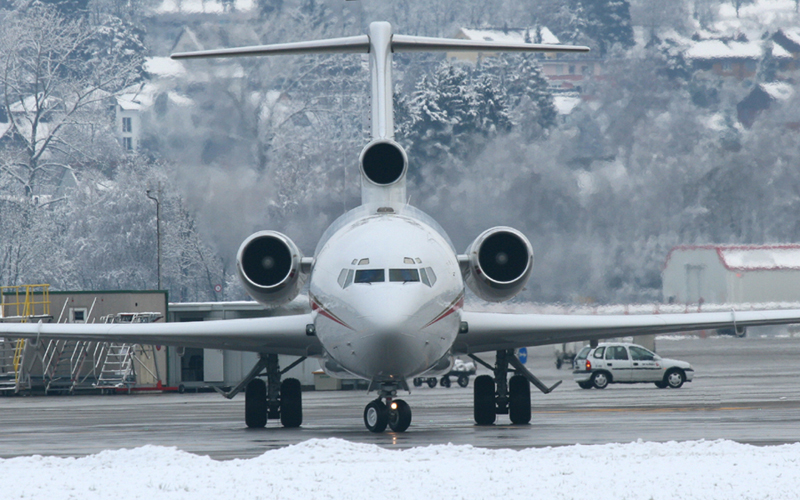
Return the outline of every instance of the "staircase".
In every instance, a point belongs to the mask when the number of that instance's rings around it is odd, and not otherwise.
[[[50,311],[49,284],[44,284],[30,285],[0,286],[0,322],[19,322],[24,323],[34,321],[50,322],[52,318]],[[0,343],[0,392],[31,390],[31,379],[29,371],[28,354],[31,350],[24,339],[17,339],[1,338]]]

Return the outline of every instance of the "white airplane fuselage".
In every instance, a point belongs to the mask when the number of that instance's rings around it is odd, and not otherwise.
[[[458,332],[464,297],[464,283],[455,251],[441,228],[425,214],[407,206],[397,212],[378,213],[360,208],[343,215],[323,237],[316,253],[310,279],[309,295],[312,308],[316,313],[315,332],[326,352],[326,362],[349,373],[372,381],[387,382],[404,380],[430,370],[448,354]]]

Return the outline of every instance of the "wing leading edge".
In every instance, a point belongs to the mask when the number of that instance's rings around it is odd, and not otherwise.
[[[322,348],[317,338],[306,334],[306,325],[313,323],[313,314],[304,314],[263,318],[192,322],[121,324],[115,323],[99,324],[0,323],[0,336],[9,338],[46,339],[67,339],[72,340],[117,342],[233,350],[301,356],[314,356],[322,353]]]
[[[462,318],[468,325],[468,333],[459,335],[453,347],[454,354],[463,354],[576,341],[595,340],[618,337],[669,333],[709,329],[800,323],[800,309],[780,310],[708,312],[678,314],[602,315],[509,314],[463,311]]]

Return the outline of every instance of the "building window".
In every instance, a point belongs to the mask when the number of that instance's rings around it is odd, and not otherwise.
[[[731,71],[732,67],[731,62],[729,61],[724,61],[722,64],[722,70],[725,71]]]
[[[124,149],[129,151],[133,150],[133,146],[132,139],[131,137],[124,137],[123,140],[123,145]]]
[[[87,314],[88,310],[85,308],[70,308],[71,318],[71,323],[85,323],[87,319]]]
[[[568,70],[570,75],[574,75],[575,73],[576,68],[575,65],[569,65],[569,69]]]
[[[130,117],[123,117],[122,120],[122,131],[126,133],[128,133],[132,132],[132,118]]]

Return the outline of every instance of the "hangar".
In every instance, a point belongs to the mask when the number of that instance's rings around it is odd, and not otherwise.
[[[800,302],[800,244],[777,244],[773,245],[706,245],[674,247],[668,254],[662,275],[662,286],[664,301],[675,304],[726,304],[792,302]]]

